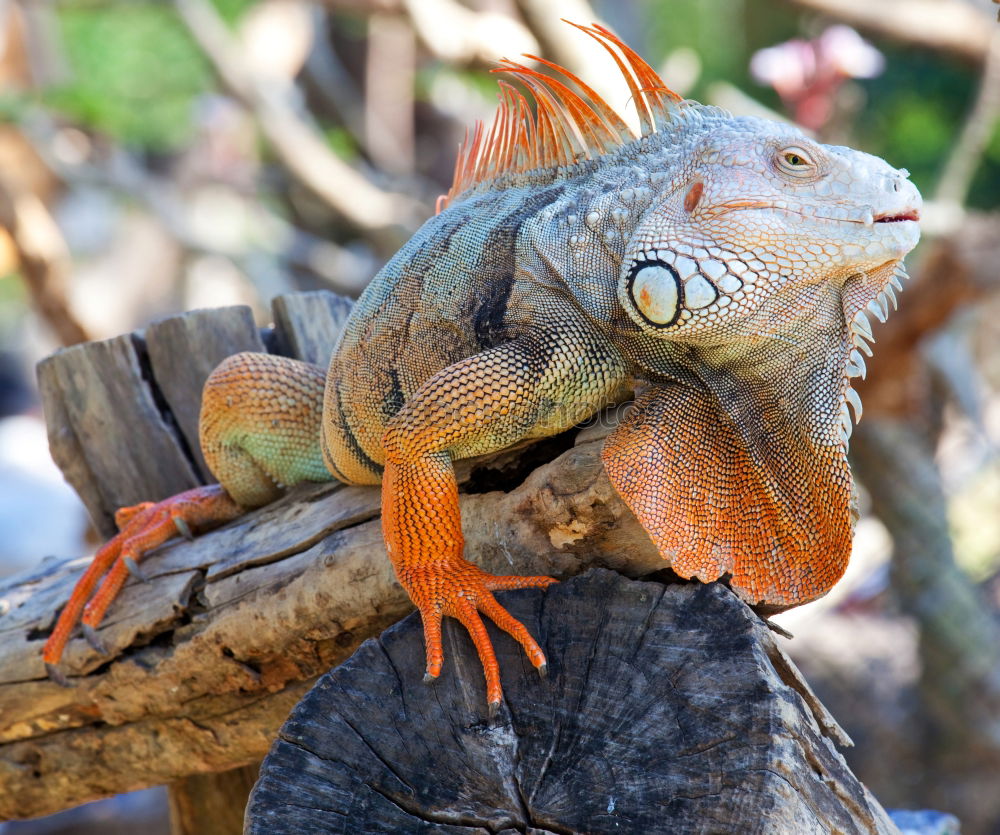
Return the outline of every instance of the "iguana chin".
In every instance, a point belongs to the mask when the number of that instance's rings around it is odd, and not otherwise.
[[[230,518],[274,499],[283,487],[308,479],[382,485],[384,536],[397,576],[423,616],[429,679],[442,671],[441,616],[454,616],[470,631],[484,667],[488,702],[494,709],[502,697],[498,666],[479,612],[513,636],[543,673],[546,659],[532,636],[493,597],[495,590],[548,586],[551,577],[490,576],[464,559],[454,460],[496,451],[573,427],[630,387],[638,391],[635,407],[607,440],[602,455],[610,479],[676,573],[706,581],[725,578],[744,600],[777,610],[824,595],[845,571],[852,534],[852,483],[846,456],[851,424],[848,407],[862,411],[848,378],[863,374],[870,330],[866,310],[883,319],[902,274],[900,261],[917,243],[920,196],[904,172],[871,155],[816,143],[793,127],[680,100],[633,51],[602,26],[578,27],[609,50],[629,84],[643,129],[640,137],[582,81],[553,63],[551,76],[507,60],[503,69],[534,93],[535,116],[521,92],[501,81],[501,105],[491,130],[478,126],[462,147],[446,208],[430,219],[377,275],[354,308],[326,375],[316,367],[276,356],[241,354],[224,361],[206,383],[201,416],[201,448],[219,484],[119,512],[120,533],[101,549],[64,610],[43,652],[51,673],[80,614],[88,637],[140,555],[178,533]],[[84,612],[84,605],[107,568],[111,571]]]

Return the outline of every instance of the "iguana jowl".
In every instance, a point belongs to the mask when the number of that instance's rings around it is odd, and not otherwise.
[[[815,599],[840,579],[850,551],[852,485],[846,455],[851,426],[848,408],[861,409],[848,377],[863,375],[870,330],[865,310],[884,318],[905,255],[917,243],[920,196],[905,173],[868,154],[813,142],[794,128],[680,100],[633,51],[601,26],[579,27],[610,51],[628,82],[643,126],[640,138],[583,81],[551,63],[552,77],[509,61],[504,68],[535,95],[535,116],[519,91],[501,81],[501,107],[490,131],[478,126],[462,148],[446,208],[426,223],[374,279],[353,310],[326,376],[316,367],[269,355],[241,354],[226,360],[208,379],[202,400],[201,441],[206,460],[221,484],[119,511],[120,533],[103,547],[78,585],[44,649],[52,673],[80,612],[88,637],[141,554],[181,531],[229,518],[274,499],[284,486],[308,479],[382,485],[384,535],[398,577],[423,616],[429,678],[442,670],[441,616],[455,616],[470,630],[484,667],[490,706],[501,700],[499,671],[480,611],[519,641],[535,666],[544,669],[545,657],[531,635],[494,600],[494,590],[548,585],[551,577],[491,577],[464,559],[454,461],[568,429],[632,387],[638,392],[635,408],[607,440],[602,457],[610,478],[675,572],[707,581],[726,576],[742,598],[777,610]],[[84,612],[84,605],[108,567],[110,573]]]

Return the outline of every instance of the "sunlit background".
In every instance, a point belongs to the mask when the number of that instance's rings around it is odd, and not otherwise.
[[[494,59],[533,52],[565,64],[628,114],[628,92],[601,49],[558,20],[603,21],[641,53],[680,94],[734,110],[796,121],[823,141],[860,147],[910,171],[927,202],[922,246],[909,260],[913,280],[896,315],[880,330],[863,393],[866,415],[851,442],[863,510],[849,576],[825,599],[778,618],[796,637],[788,646],[814,688],[857,743],[844,756],[886,807],[939,809],[959,816],[965,833],[1000,833],[1000,388],[1000,45],[996,5],[984,0],[396,0],[120,0],[0,0],[0,577],[50,558],[93,551],[84,511],[50,459],[34,381],[33,364],[60,346],[135,330],[156,318],[197,307],[248,303],[266,326],[271,297],[288,291],[326,288],[355,297],[448,189],[455,152],[467,124],[489,116],[495,103]],[[0,833],[115,832],[166,832],[164,796],[155,790],[37,822],[0,825]]]

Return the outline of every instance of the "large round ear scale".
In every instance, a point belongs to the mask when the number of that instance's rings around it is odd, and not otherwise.
[[[679,317],[683,304],[683,287],[678,274],[673,267],[661,261],[636,261],[629,272],[627,279],[628,295],[636,310],[649,325],[658,328],[664,328],[673,325]]]

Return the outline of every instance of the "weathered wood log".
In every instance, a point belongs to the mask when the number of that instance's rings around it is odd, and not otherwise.
[[[550,589],[507,595],[505,603],[536,637],[549,657],[549,677],[541,680],[516,644],[504,635],[494,638],[504,677],[506,701],[495,721],[486,716],[481,673],[470,639],[462,629],[446,628],[445,651],[453,666],[431,687],[422,686],[424,658],[420,620],[413,616],[365,644],[346,663],[323,677],[292,713],[264,762],[247,810],[246,832],[255,835],[310,832],[689,832],[886,833],[898,831],[835,749],[846,737],[805,684],[764,623],[724,585],[669,585],[629,580],[609,571],[596,571]]]
[[[186,443],[186,452],[195,459],[202,482],[213,480],[200,450],[198,426],[200,406],[200,393],[207,377],[223,359],[241,351],[264,352],[264,346],[249,307],[235,306],[226,308],[193,311],[181,316],[173,316],[152,324],[145,330],[145,341],[152,373]]]
[[[276,297],[271,305],[275,323],[275,337],[277,350],[282,354],[324,367],[328,364],[334,345],[353,306],[351,299],[324,291],[312,291]]]
[[[38,364],[38,378],[50,430],[50,448],[54,459],[83,500],[97,529],[104,537],[115,533],[114,512],[120,506],[134,504],[155,495],[167,496],[194,487],[201,481],[170,416],[162,412],[143,368],[141,339],[136,335],[124,335],[107,340],[80,344],[60,351]]]
[[[152,324],[144,331],[76,346],[55,353],[38,364],[38,377],[53,458],[82,499],[102,537],[115,534],[114,513],[119,507],[166,497],[212,479],[200,452],[197,427],[202,384],[221,359],[241,351],[262,351],[266,349],[247,306],[187,312]],[[326,364],[353,302],[327,291],[277,297],[273,303],[276,325],[273,341],[278,352],[321,365]]]
[[[381,540],[377,489],[324,485],[308,488],[193,541],[167,545],[143,561],[150,584],[130,580],[98,632],[110,655],[105,658],[79,638],[69,644],[64,666],[76,686],[67,690],[46,679],[40,656],[41,643],[86,561],[49,565],[34,574],[0,586],[0,654],[0,818],[33,816],[130,788],[167,782],[188,774],[230,768],[261,758],[288,711],[318,675],[345,659],[363,639],[373,636],[411,609],[394,577]],[[469,556],[494,573],[547,573],[564,578],[593,565],[605,565],[638,575],[660,566],[653,546],[612,490],[600,465],[598,439],[579,444],[534,472],[511,492],[464,495],[462,501]]]

